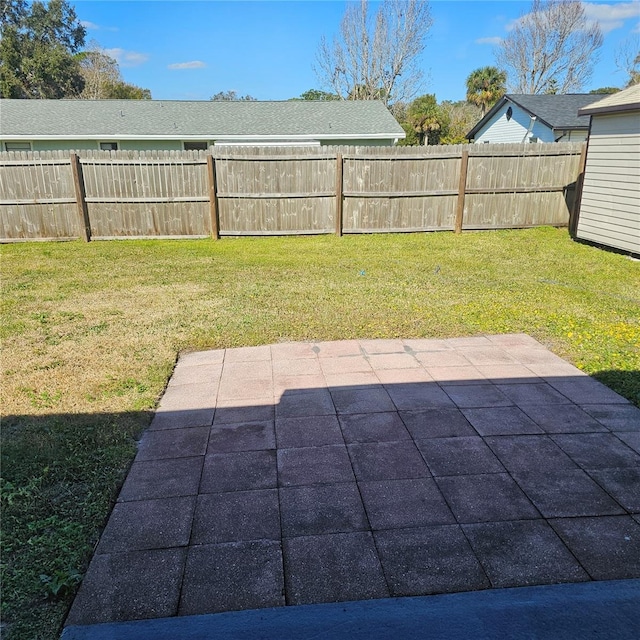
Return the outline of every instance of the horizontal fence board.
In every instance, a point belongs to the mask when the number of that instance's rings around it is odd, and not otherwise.
[[[540,225],[566,225],[573,203],[583,142],[541,145],[514,144],[407,147],[356,147],[352,146],[296,147],[212,147],[207,151],[77,151],[82,190],[76,193],[69,151],[0,153],[0,237],[3,241],[50,238],[78,238],[82,232],[76,197],[87,210],[92,238],[208,237],[217,223],[219,235],[288,235],[292,234],[409,232],[453,229],[460,189],[464,187],[463,229],[516,228]],[[337,194],[341,194],[342,227],[336,230]],[[466,174],[460,175],[463,150],[469,153]]]
[[[427,197],[431,197],[457,195],[458,191],[456,190],[446,190],[436,191],[432,190],[430,191],[400,191],[396,192],[392,191],[388,191],[350,192],[343,192],[343,197],[372,198],[404,198]]]
[[[260,233],[260,236],[282,236],[305,235],[323,235],[332,234],[336,231],[332,228],[330,229],[307,229],[285,230],[271,230]],[[256,235],[255,231],[246,231],[228,230],[220,233],[220,236],[233,237],[237,236],[242,237],[251,237]]]
[[[37,198],[35,199],[9,200],[0,200],[0,206],[20,205],[47,204],[71,204],[76,202],[76,198]]]
[[[106,165],[110,166],[119,165],[123,165],[130,166],[134,161],[137,166],[144,166],[148,165],[153,166],[162,166],[191,165],[201,165],[206,164],[206,159],[199,160],[181,159],[158,159],[154,160],[130,159],[126,160],[108,159],[104,159],[100,158],[96,159],[88,158],[81,158],[81,164],[87,166],[93,166]]]
[[[280,193],[255,193],[237,192],[235,193],[226,193],[217,195],[218,198],[237,198],[260,199],[301,198],[310,198],[335,197],[335,192],[302,192]]]
[[[126,197],[122,196],[114,197],[91,197],[87,196],[84,200],[88,203],[139,204],[164,203],[197,202],[209,202],[208,196],[189,196],[167,197]]]

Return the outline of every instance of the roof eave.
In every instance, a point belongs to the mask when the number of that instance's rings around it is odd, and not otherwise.
[[[587,106],[578,110],[578,115],[583,116],[594,115],[635,111],[640,110],[640,102],[633,103],[599,107],[593,107]]]
[[[168,141],[197,140],[208,139],[226,141],[240,140],[254,141],[293,140],[291,141],[324,139],[341,140],[360,139],[373,140],[402,139],[406,137],[406,132],[395,132],[368,134],[364,133],[348,134],[334,134],[329,132],[309,134],[229,135],[208,134],[192,135],[173,135],[114,134],[62,135],[1,134],[0,139],[11,140],[93,140],[97,141],[138,140]]]
[[[580,130],[588,131],[589,127],[588,125],[556,125],[558,126],[554,126],[552,130],[555,131],[569,130],[573,131]]]

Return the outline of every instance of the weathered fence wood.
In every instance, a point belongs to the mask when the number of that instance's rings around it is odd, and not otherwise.
[[[210,217],[211,237],[216,240],[219,239],[218,201],[217,200],[216,175],[215,159],[211,156],[207,156],[207,171],[209,191],[209,211]]]
[[[336,211],[335,215],[336,231],[336,235],[342,236],[343,232],[343,156],[338,152],[336,159],[336,187],[335,191],[336,193]]]
[[[72,153],[70,159],[74,182],[79,222],[80,237],[88,243],[91,238],[91,230],[83,178],[82,175],[82,168],[77,154]]]
[[[467,178],[469,153],[467,149],[462,152],[460,167],[457,204],[454,228],[455,233],[459,234],[462,230],[465,199],[467,187]]]
[[[588,143],[583,146],[580,158],[578,173],[575,184],[573,207],[572,208],[569,226],[569,231],[572,237],[576,237],[583,188],[587,156]]]
[[[82,237],[217,237],[225,235],[276,235],[330,233],[365,233],[529,227],[544,224],[566,226],[579,198],[570,199],[581,169],[580,160],[584,144],[563,143],[550,145],[456,145],[444,147],[253,147],[213,147],[207,152],[137,152],[79,151],[69,160],[69,152],[0,152],[0,241],[78,238],[78,221],[82,211]]]

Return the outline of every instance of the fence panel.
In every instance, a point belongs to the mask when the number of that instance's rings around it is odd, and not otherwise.
[[[318,147],[307,149],[279,147],[246,147],[224,148],[214,150],[220,235],[251,235],[331,233],[335,231],[335,194],[336,162],[335,155],[323,153]]]
[[[408,157],[399,154],[375,155],[369,154],[344,156],[344,180],[343,184],[344,210],[344,233],[406,231],[418,231],[452,229],[455,210],[460,157],[453,154],[438,155],[434,154]]]
[[[494,145],[471,146],[467,179],[463,229],[487,229],[529,227],[542,225],[563,226],[568,224],[573,205],[574,190],[579,168],[581,144],[570,143],[560,148],[556,145],[498,145],[504,149],[485,148]],[[501,151],[503,155],[497,155],[495,151]]]
[[[69,156],[65,154],[62,158],[56,153],[43,153],[34,158],[32,154],[21,152],[5,152],[0,159],[0,237],[5,241],[32,239],[64,239],[77,238],[79,234],[79,221],[77,213],[73,178]]]
[[[210,233],[209,213],[209,200],[206,157],[195,152],[184,152],[178,157],[172,153],[128,152],[104,152],[105,156],[97,152],[81,159],[87,203],[93,238],[129,237],[206,236]]]
[[[209,151],[123,152],[81,151],[79,162],[71,162],[69,152],[0,152],[0,239],[4,241],[85,237],[103,238],[126,237],[195,237],[225,235],[272,235],[326,233],[351,233],[508,228],[567,224],[573,205],[583,143],[568,143],[548,145],[463,145],[432,147],[214,147]],[[77,191],[74,187],[73,166],[79,167]]]

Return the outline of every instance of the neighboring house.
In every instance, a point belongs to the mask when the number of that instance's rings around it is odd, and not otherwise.
[[[532,95],[522,94],[506,94],[494,106],[475,126],[467,135],[470,142],[481,143],[524,143],[582,142],[586,140],[589,123],[588,116],[578,116],[578,110],[598,100],[598,96],[591,94]]]
[[[316,145],[340,144],[353,145],[391,145],[406,136],[403,130],[381,101],[327,101],[243,102],[136,100],[26,100],[1,99],[0,104],[0,141],[2,150],[177,150],[204,149],[213,144],[236,144],[259,145],[267,144]]]
[[[580,109],[580,116],[591,118],[581,201],[575,237],[640,255],[640,85],[636,85]]]

